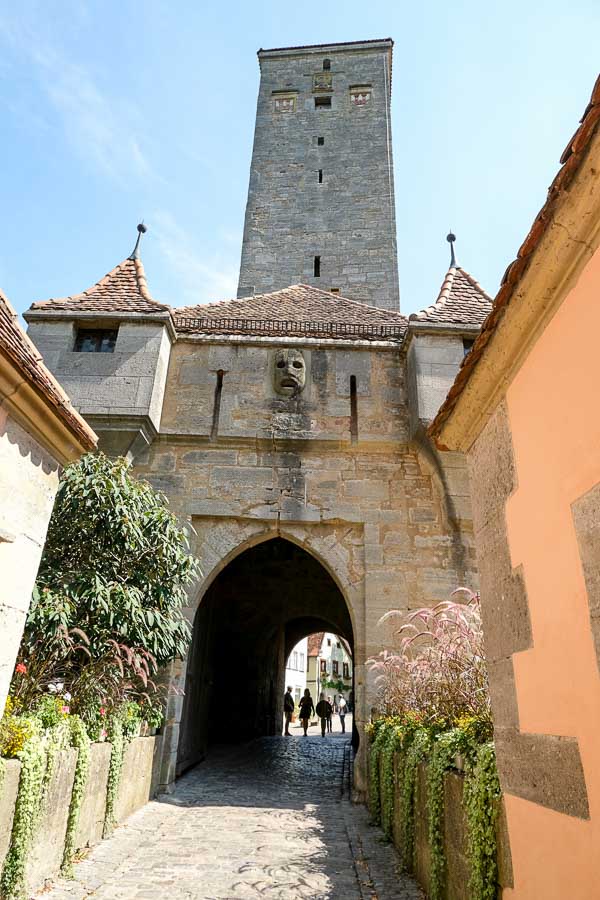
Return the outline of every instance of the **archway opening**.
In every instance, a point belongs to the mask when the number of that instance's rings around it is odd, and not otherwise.
[[[303,637],[318,631],[329,631],[342,636],[353,653],[353,634],[351,620],[343,594],[324,566],[306,550],[283,538],[273,538],[241,553],[220,572],[206,592],[197,611],[188,661],[179,740],[177,772],[181,773],[202,759],[211,744],[244,742],[256,737],[281,734],[286,659],[294,645]]]

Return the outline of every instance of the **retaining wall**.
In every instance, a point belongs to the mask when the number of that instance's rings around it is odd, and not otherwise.
[[[62,862],[68,814],[75,772],[76,750],[69,749],[59,752],[38,827],[28,857],[26,873],[27,892],[32,893],[42,887],[45,881],[57,875]],[[125,750],[122,774],[115,806],[116,821],[120,823],[155,795],[159,784],[160,737],[141,737],[133,740]],[[110,743],[94,743],[91,747],[90,769],[82,803],[75,844],[78,851],[92,846],[102,839],[111,748]],[[0,787],[0,870],[9,847],[21,768],[21,762],[12,760],[4,760],[6,774]]]
[[[463,805],[464,774],[454,770],[444,773],[444,820],[443,827],[446,874],[444,900],[476,900],[469,891],[470,871],[467,852],[468,842],[468,829],[466,815]],[[429,824],[427,801],[427,763],[418,766],[415,797],[415,850],[414,875],[428,894],[430,886],[431,854],[428,836]],[[504,888],[513,887],[512,868],[503,799],[501,801],[497,824],[498,898],[502,897]],[[394,799],[393,840],[402,857],[403,853],[400,787],[396,783],[396,770],[399,763],[399,754],[394,755],[394,777],[396,785]],[[381,797],[383,806],[383,791]]]

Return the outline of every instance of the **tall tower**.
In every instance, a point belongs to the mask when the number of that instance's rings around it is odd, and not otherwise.
[[[399,300],[390,115],[392,39],[263,50],[258,52],[261,75],[237,297],[278,290],[294,283],[305,283],[383,308],[398,310]]]

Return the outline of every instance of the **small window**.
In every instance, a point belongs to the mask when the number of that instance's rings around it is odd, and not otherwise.
[[[118,329],[78,329],[76,335],[74,349],[75,352],[91,352],[110,353],[114,352],[118,331]]]
[[[323,183],[323,171],[324,170],[320,169],[318,171],[318,183],[321,184]]]
[[[327,667],[326,660],[322,659],[320,661],[320,669],[321,673],[326,673],[327,671]]]
[[[295,696],[295,702],[297,706],[299,703],[300,698],[301,694],[301,689],[298,685],[294,690]]]
[[[323,61],[323,70],[328,72],[331,68],[331,62],[328,58]]]
[[[344,679],[348,679],[349,677],[349,664],[347,663],[343,663],[343,675]]]
[[[336,642],[336,648],[339,649],[341,648],[341,646],[340,642]]]
[[[339,675],[339,665],[338,661],[333,661],[332,665],[333,667],[332,671],[334,675]]]
[[[332,287],[331,289],[330,287],[330,293],[334,294],[338,294],[340,293],[340,289],[336,287]]]
[[[314,262],[313,271],[314,277],[320,277],[321,271],[321,256],[314,256]]]
[[[314,98],[315,108],[331,108],[331,96],[319,96]]]
[[[469,353],[473,346],[475,342],[474,339],[469,339],[463,338],[463,342],[462,340],[463,346],[464,356],[465,356]]]
[[[317,142],[318,146],[324,146],[324,138],[323,136],[319,136],[318,138],[317,136]]]
[[[302,672],[304,670],[305,662],[304,653],[300,652],[299,655],[299,668]]]
[[[332,643],[330,638],[328,638],[327,641],[327,646],[330,647]]]

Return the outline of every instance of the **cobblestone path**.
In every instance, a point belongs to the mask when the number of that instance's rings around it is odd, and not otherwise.
[[[348,798],[351,750],[347,735],[334,734],[323,739],[320,735],[266,738],[237,748],[219,752],[179,780],[174,793],[147,804],[75,867],[75,881],[60,880],[37,897],[53,900],[203,900],[245,900],[251,898],[370,900],[418,900],[422,895],[412,880],[398,873],[398,859],[392,846],[382,842],[380,830],[368,825],[368,811],[351,803]]]

